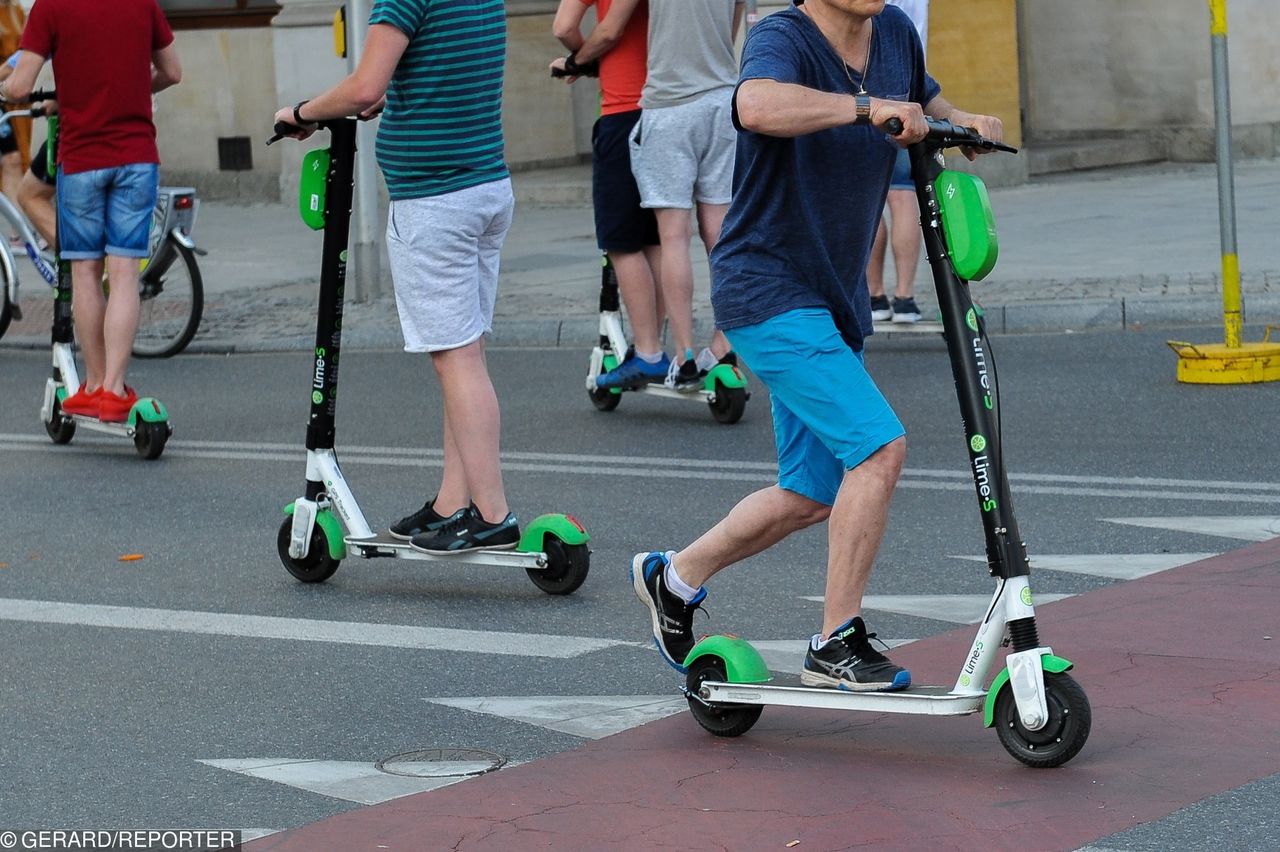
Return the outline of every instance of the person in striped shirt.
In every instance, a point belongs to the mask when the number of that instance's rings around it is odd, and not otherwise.
[[[279,111],[274,118],[300,127],[294,138],[306,138],[321,120],[382,112],[375,153],[391,196],[386,239],[406,352],[428,352],[444,394],[444,469],[439,490],[422,508],[390,526],[391,534],[428,553],[449,553],[472,549],[515,548],[520,536],[517,519],[507,504],[499,460],[500,411],[485,359],[484,335],[492,330],[500,251],[512,219],[514,199],[503,152],[501,108],[506,41],[506,12],[503,0],[375,0],[363,53],[356,71],[322,94]]]

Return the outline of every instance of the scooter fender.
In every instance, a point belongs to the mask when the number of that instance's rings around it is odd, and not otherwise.
[[[150,423],[161,422],[168,422],[167,408],[158,400],[151,397],[144,397],[137,400],[131,409],[128,418],[128,425],[135,428],[139,420]]]
[[[66,398],[66,390],[52,378],[48,378],[46,384],[43,396],[41,410],[41,421],[49,424],[53,419],[54,399],[60,402]]]
[[[565,514],[546,514],[536,518],[526,526],[517,549],[519,552],[540,553],[544,551],[544,537],[551,534],[567,545],[579,545],[584,544],[591,539],[584,527],[573,516]]]
[[[313,514],[312,523],[321,527],[327,541],[330,557],[337,561],[344,560],[347,554],[343,529],[340,521],[330,509],[318,509],[315,503],[302,499],[288,505],[283,509],[286,515],[295,517],[290,553],[295,558],[305,558],[310,541],[310,524],[302,524],[306,514]],[[297,513],[296,503],[306,504],[302,513]],[[301,534],[301,545],[297,554],[293,552],[299,540]],[[300,523],[306,528],[299,532]]]
[[[991,683],[985,703],[984,714],[984,727],[992,727],[994,723],[994,710],[996,698],[1000,690],[1010,680],[1010,674],[1008,668],[1004,668]],[[1052,654],[1043,654],[1040,658],[1044,673],[1062,673],[1071,669],[1073,665],[1070,661]]]
[[[718,657],[724,662],[728,682],[741,684],[762,683],[768,682],[771,678],[767,665],[757,650],[746,641],[735,636],[723,635],[713,635],[702,638],[691,650],[683,662],[686,668],[699,658],[706,656]]]
[[[737,367],[730,364],[718,364],[709,371],[704,381],[704,389],[709,392],[715,392],[717,382],[727,388],[745,388],[747,384],[745,378]]]

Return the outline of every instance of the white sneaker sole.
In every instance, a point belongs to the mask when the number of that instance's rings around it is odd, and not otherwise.
[[[860,683],[832,677],[804,669],[801,674],[801,682],[802,686],[839,689],[845,691],[860,692],[884,691],[893,688],[893,682]]]

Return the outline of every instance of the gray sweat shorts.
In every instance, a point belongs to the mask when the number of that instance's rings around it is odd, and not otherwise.
[[[710,92],[691,102],[668,107],[645,109],[630,138],[631,168],[641,195],[641,207],[653,209],[673,208],[692,209],[695,202],[707,204],[729,204],[737,135],[732,123],[731,108],[733,89],[728,87]]]
[[[506,178],[442,195],[408,200],[394,200],[390,203],[386,242],[406,352],[428,352],[460,348],[491,332],[498,279],[500,251],[513,218],[514,199],[510,180]]]

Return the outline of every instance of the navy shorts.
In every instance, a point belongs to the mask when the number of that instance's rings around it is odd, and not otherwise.
[[[603,251],[631,253],[660,243],[654,211],[641,208],[639,191],[632,173],[628,138],[641,114],[640,110],[601,116],[594,124],[592,139],[592,186],[595,226],[598,247]]]

